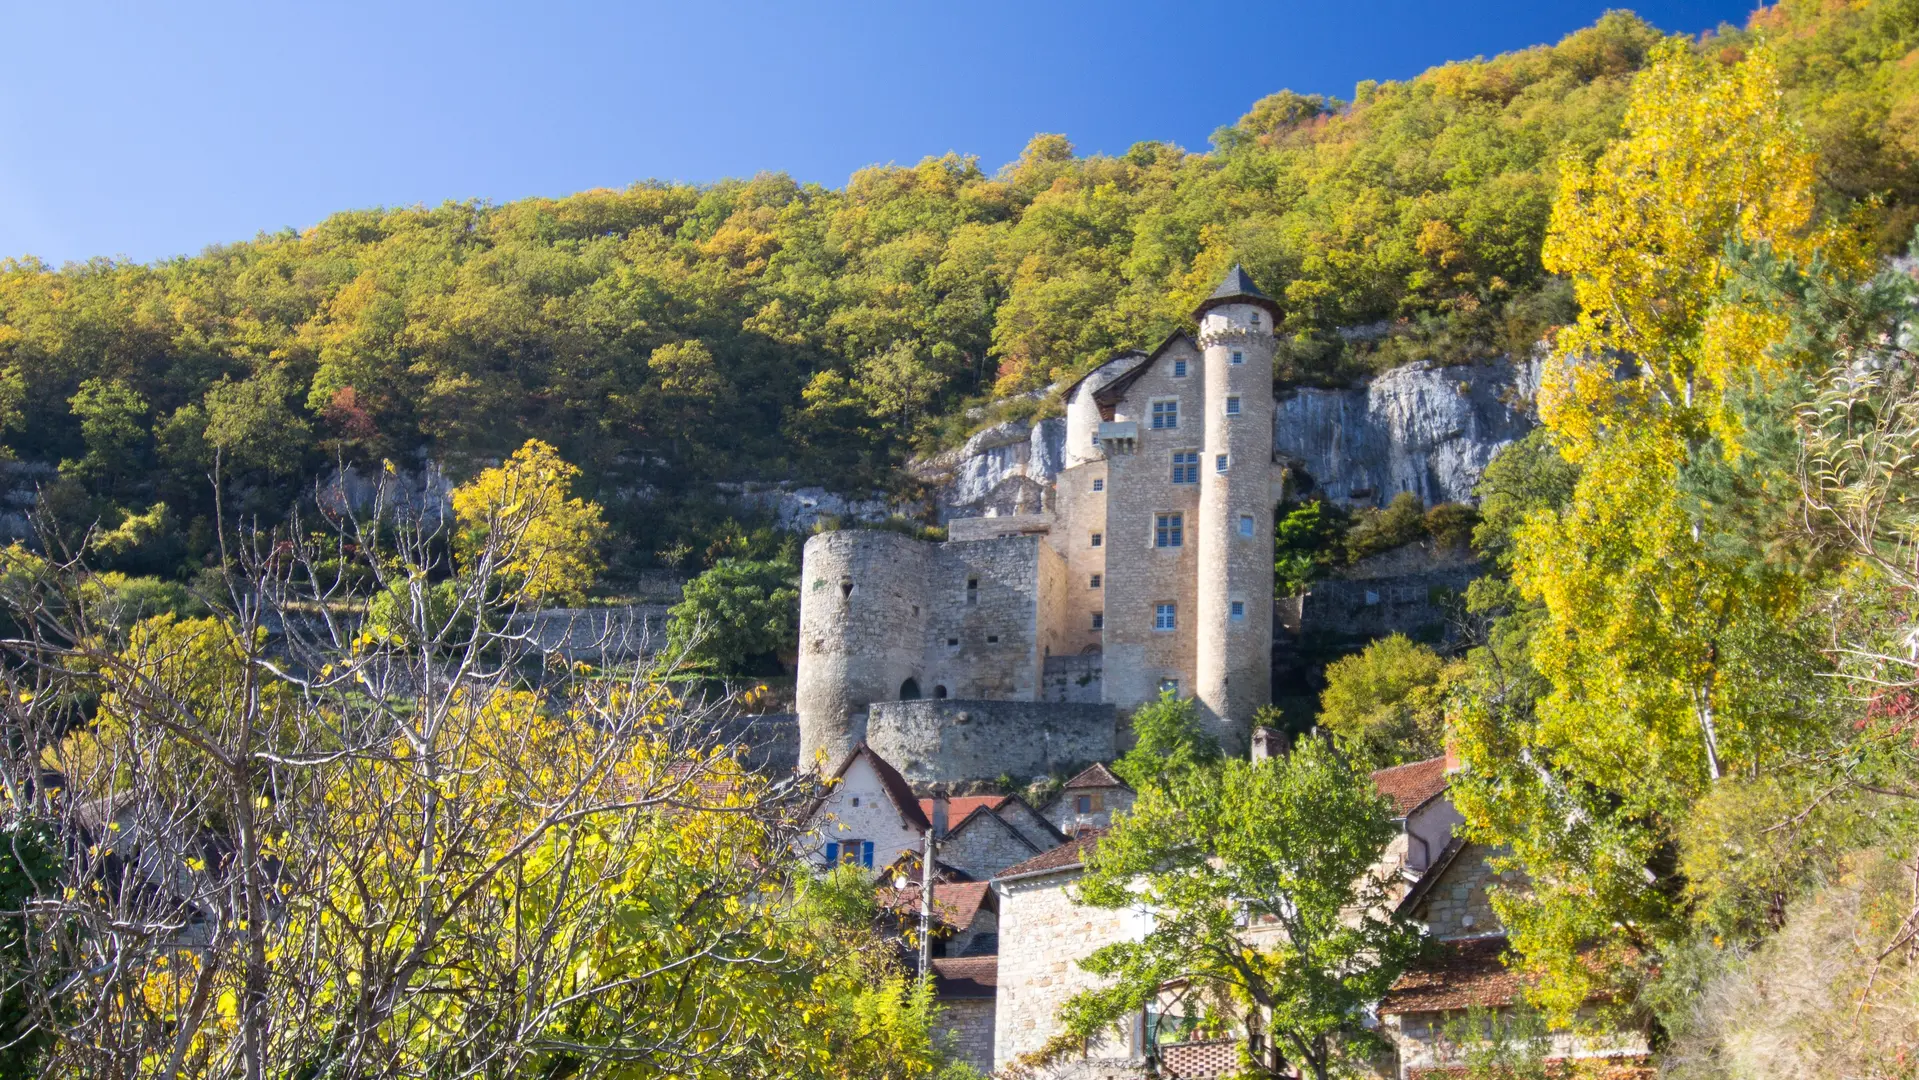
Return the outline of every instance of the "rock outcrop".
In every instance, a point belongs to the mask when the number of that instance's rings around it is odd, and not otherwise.
[[[1418,363],[1388,371],[1362,387],[1335,390],[1299,389],[1275,403],[1274,451],[1294,468],[1295,491],[1319,493],[1352,505],[1383,505],[1403,491],[1411,491],[1427,504],[1468,500],[1484,468],[1501,447],[1525,435],[1535,423],[1531,405],[1537,387],[1537,362],[1501,362],[1448,366]]]
[[[1282,394],[1276,403],[1274,445],[1277,458],[1293,467],[1296,491],[1322,494],[1348,505],[1384,505],[1401,491],[1411,491],[1428,504],[1468,500],[1485,466],[1500,448],[1526,434],[1535,423],[1531,409],[1540,363],[1500,361],[1462,365],[1412,364],[1383,373],[1363,386],[1343,389],[1304,388]],[[1050,509],[1051,489],[1065,456],[1065,420],[1056,418],[1030,423],[1010,420],[977,433],[962,447],[912,464],[912,475],[931,486],[938,519],[1009,515]]]

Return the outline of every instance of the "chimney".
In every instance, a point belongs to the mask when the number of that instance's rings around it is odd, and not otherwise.
[[[934,838],[942,838],[948,833],[949,809],[949,799],[944,794],[935,794],[931,800],[931,812],[930,816]]]
[[[1464,763],[1458,751],[1456,743],[1453,739],[1449,738],[1445,741],[1444,754],[1444,773],[1449,776],[1464,769]]]

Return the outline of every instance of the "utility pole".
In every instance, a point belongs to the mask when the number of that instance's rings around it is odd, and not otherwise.
[[[932,978],[931,959],[931,936],[933,924],[933,896],[934,892],[937,839],[945,830],[948,814],[948,800],[943,796],[936,795],[932,800],[931,820],[923,842],[919,936],[919,972],[921,980]]]

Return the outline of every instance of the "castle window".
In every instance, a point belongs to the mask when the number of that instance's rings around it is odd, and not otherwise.
[[[1179,691],[1179,681],[1175,678],[1162,678],[1158,684],[1158,689],[1161,694],[1169,693],[1177,695]]]
[[[1176,629],[1176,604],[1168,602],[1156,604],[1154,627],[1155,631],[1171,631]]]
[[[1241,398],[1235,394],[1225,399],[1225,414],[1228,416],[1235,416],[1241,414]]]
[[[1101,547],[1103,542],[1103,535],[1097,532],[1091,533],[1090,546],[1096,548]]]
[[[950,647],[958,647],[960,643],[959,639],[956,637],[949,637],[946,644]]]
[[[900,685],[899,699],[903,701],[908,700],[915,700],[921,698],[921,691],[916,679],[909,677]]]
[[[1255,328],[1259,327],[1261,323],[1259,312],[1253,312],[1250,316],[1250,325]]]
[[[1188,371],[1188,362],[1184,359],[1177,359],[1174,363],[1172,376],[1175,378],[1183,378],[1187,377]]]
[[[1183,515],[1178,513],[1156,514],[1154,538],[1154,546],[1160,548],[1178,548],[1183,546]]]
[[[1102,478],[1092,480],[1091,490],[1094,492],[1100,492],[1104,490],[1105,480]]]
[[[1103,612],[1094,612],[1091,617],[1091,629],[1096,630],[1103,630]]]
[[[966,604],[970,607],[978,604],[978,594],[979,586],[977,578],[968,578],[966,586]]]
[[[944,699],[948,697],[948,691],[946,686],[942,684],[935,684],[933,695],[935,699]]]
[[[999,642],[999,635],[987,635],[986,641],[990,644],[995,644]]]
[[[1171,430],[1178,428],[1178,400],[1162,400],[1151,402],[1151,428]]]
[[[1198,482],[1198,460],[1199,456],[1197,451],[1180,451],[1172,454],[1172,484],[1192,484]]]
[[[1228,471],[1229,459],[1229,454],[1220,453],[1215,455],[1215,471],[1219,474],[1224,474]]]
[[[1093,573],[1090,577],[1089,588],[1098,589],[1102,587],[1103,576],[1099,573]]]
[[[851,797],[851,807],[858,808],[861,804],[861,797],[856,795]]]
[[[1239,519],[1239,532],[1242,537],[1250,537],[1254,536],[1254,518],[1250,515],[1241,515]]]
[[[1231,364],[1236,365],[1242,365],[1244,362],[1244,356],[1242,351],[1236,350],[1231,353]]]
[[[850,594],[853,589],[853,584],[850,577],[842,577],[840,584],[840,589],[843,599],[850,597]]]
[[[1233,621],[1243,621],[1245,617],[1245,601],[1235,600],[1230,602],[1230,616]]]

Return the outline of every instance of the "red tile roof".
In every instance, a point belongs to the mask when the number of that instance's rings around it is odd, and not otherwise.
[[[1104,764],[1096,763],[1064,783],[1063,789],[1088,788],[1129,788]]]
[[[1083,865],[1084,856],[1096,847],[1099,840],[1109,830],[1094,828],[1089,828],[1079,834],[1076,838],[1025,861],[1006,868],[995,876],[995,881],[1039,872],[1070,869]]]
[[[1447,759],[1441,756],[1432,759],[1405,764],[1372,772],[1371,776],[1378,790],[1393,802],[1396,814],[1402,817],[1444,790],[1447,786],[1448,776],[1446,769]]]
[[[942,924],[958,930],[964,929],[972,924],[990,891],[988,882],[935,882],[933,888],[933,905],[935,918]],[[915,914],[919,911],[920,887],[915,884],[897,891],[889,887],[878,890],[881,906],[894,911]]]
[[[948,817],[949,829],[964,820],[977,808],[983,806],[989,810],[996,810],[1009,800],[1009,795],[987,795],[953,797],[948,800]],[[922,813],[930,820],[933,812],[933,799],[919,799],[918,804]]]
[[[932,960],[936,995],[941,999],[964,998],[994,998],[997,984],[998,956],[978,956],[980,957],[938,958]]]
[[[1463,1010],[1472,1006],[1491,1007],[1512,1004],[1531,983],[1528,975],[1508,969],[1500,960],[1508,945],[1505,936],[1439,942],[1432,955],[1411,967],[1395,983],[1377,1009],[1381,1015]]]

